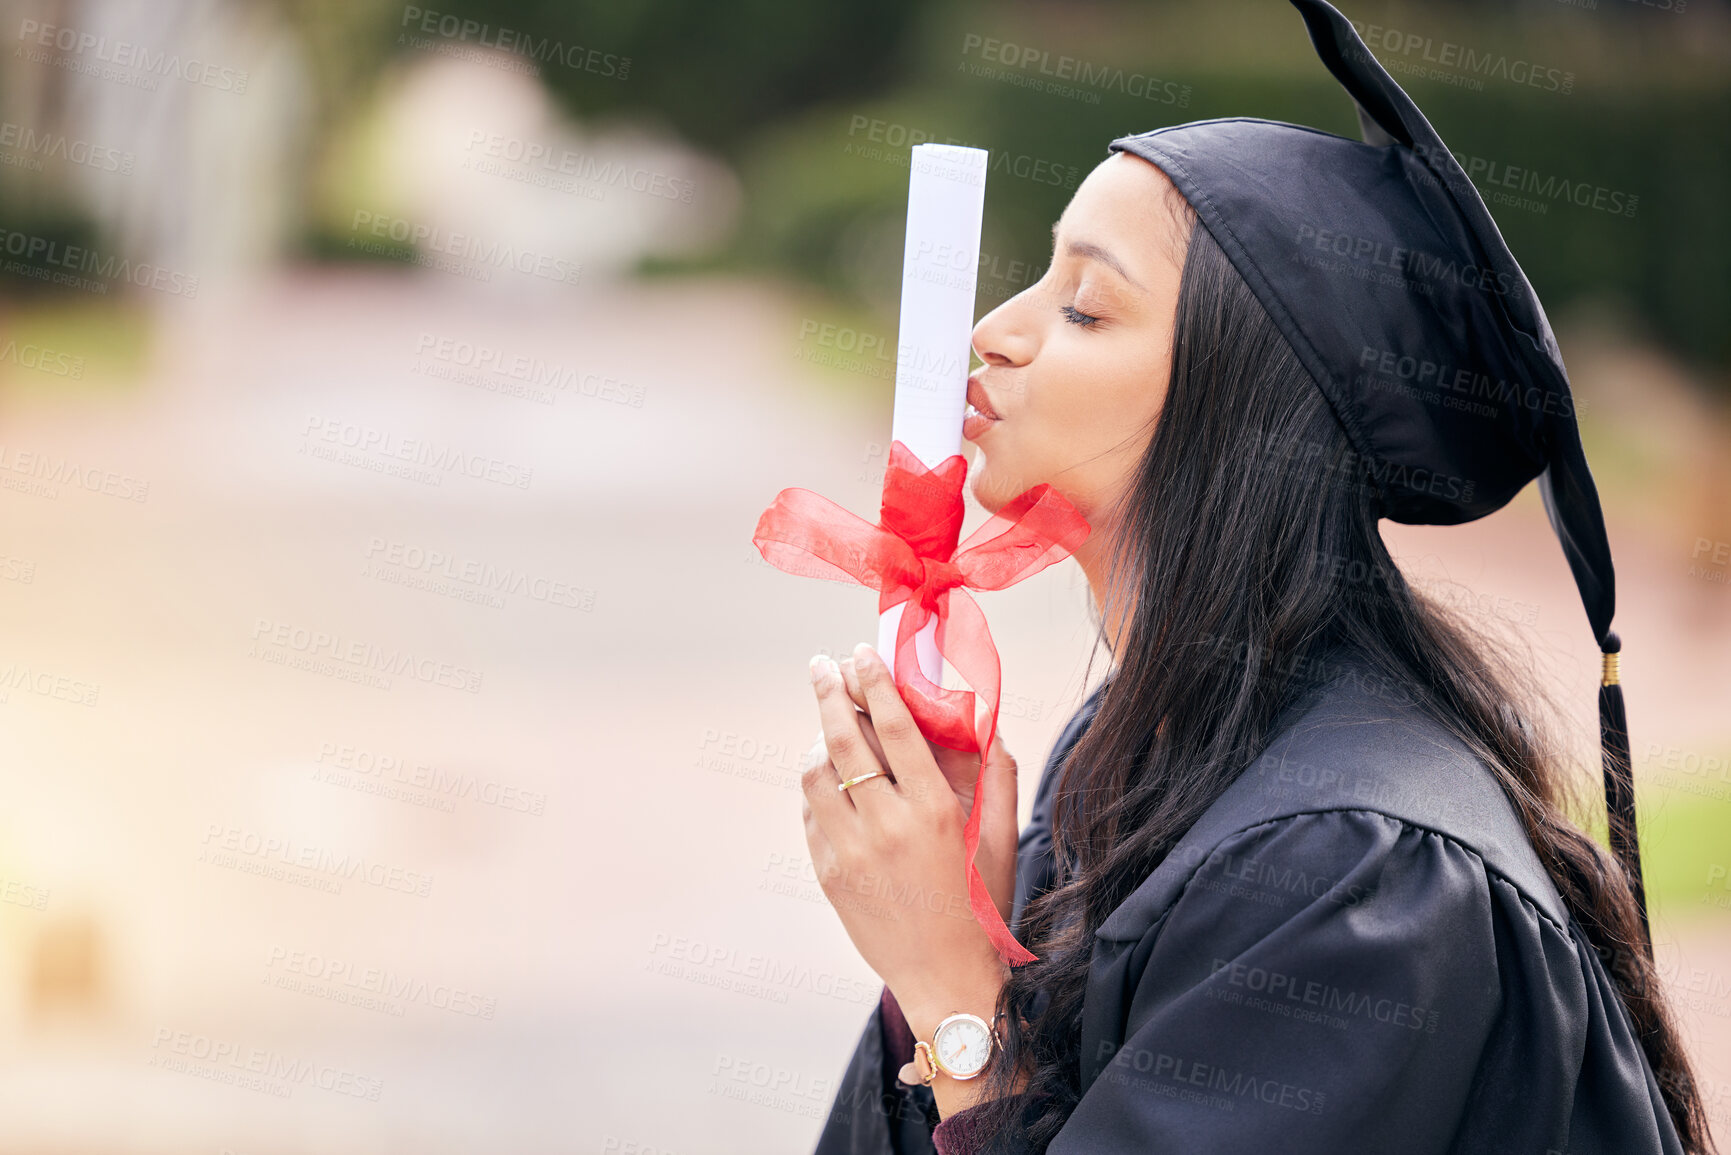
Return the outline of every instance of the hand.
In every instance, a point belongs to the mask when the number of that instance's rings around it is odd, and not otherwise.
[[[864,643],[855,650],[854,671],[871,718],[862,717],[848,698],[838,666],[825,656],[813,659],[812,670],[827,757],[813,757],[802,775],[806,837],[818,880],[863,958],[893,991],[917,1037],[928,1038],[939,1020],[961,1009],[990,1021],[1007,969],[969,905],[963,808],[883,664]],[[1011,771],[995,788],[1007,802],[1008,821],[993,824],[998,838],[1008,835],[1007,858],[1013,863],[1015,844],[1015,786],[1012,760],[997,769],[988,759],[988,770]],[[890,772],[840,792],[838,782],[879,769]],[[875,743],[864,734],[867,725],[874,728]]]
[[[1017,802],[1017,762],[1004,744],[1001,730],[996,730],[986,763],[990,801],[988,811],[981,816],[981,833],[975,863],[1001,917],[1008,923],[1012,910],[1019,838]],[[927,746],[962,809],[964,819],[971,811],[982,762],[977,752],[955,751],[926,739]],[[882,748],[870,718],[870,704],[861,687],[852,657],[842,659],[838,665],[849,697],[864,716],[858,719],[862,732],[881,764],[884,760]],[[813,746],[814,755],[825,741],[821,730]]]

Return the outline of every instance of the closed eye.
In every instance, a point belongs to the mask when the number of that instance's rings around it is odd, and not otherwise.
[[[1059,311],[1072,323],[1086,327],[1097,323],[1099,318],[1082,313],[1071,305],[1063,305]]]

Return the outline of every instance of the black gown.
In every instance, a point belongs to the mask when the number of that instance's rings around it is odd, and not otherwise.
[[[1083,1015],[1082,1097],[1049,1154],[1433,1155],[1681,1155],[1682,1148],[1626,1011],[1589,939],[1569,914],[1493,774],[1454,737],[1415,709],[1402,691],[1350,661],[1282,716],[1268,745],[1097,932]],[[901,1087],[885,1054],[882,1006],[867,1021],[819,1139],[815,1155],[930,1155],[935,1114],[930,1089]],[[1098,705],[1097,689],[1069,721],[1045,768],[1031,822],[1021,834],[1012,924],[1053,877],[1050,814],[1054,768],[1080,737]]]

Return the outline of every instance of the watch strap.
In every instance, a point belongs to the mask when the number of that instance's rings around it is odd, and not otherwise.
[[[921,1078],[922,1085],[930,1086],[939,1072],[931,1044],[925,1041],[916,1041],[914,1049],[914,1057],[912,1061]]]

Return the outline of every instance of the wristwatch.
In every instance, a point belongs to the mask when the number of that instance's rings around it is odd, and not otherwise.
[[[996,1038],[992,1026],[976,1015],[959,1011],[942,1020],[935,1029],[931,1043],[920,1041],[915,1044],[914,1064],[924,1084],[931,1084],[939,1072],[958,1080],[974,1079],[983,1071],[994,1049]]]

